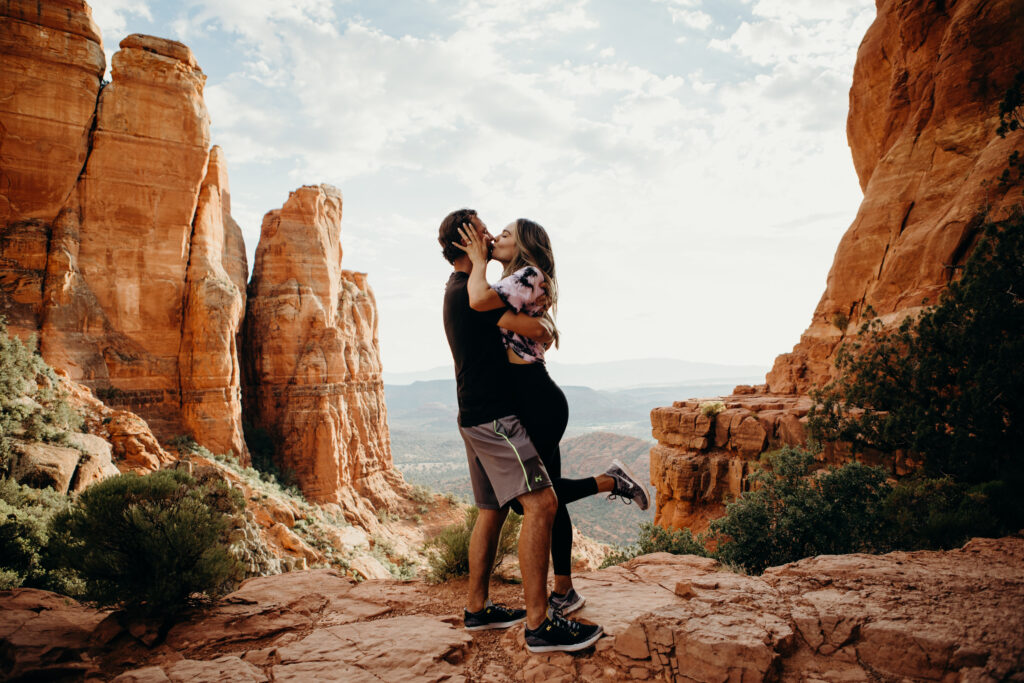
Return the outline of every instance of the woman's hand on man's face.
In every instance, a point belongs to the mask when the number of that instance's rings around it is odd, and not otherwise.
[[[476,229],[470,224],[466,223],[458,230],[462,239],[462,244],[455,243],[456,246],[467,254],[474,266],[485,266],[488,259],[489,246],[485,238],[477,233]]]

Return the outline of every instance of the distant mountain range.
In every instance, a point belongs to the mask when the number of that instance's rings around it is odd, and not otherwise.
[[[568,437],[597,429],[617,432],[645,439],[650,439],[650,412],[652,408],[669,405],[678,400],[726,395],[732,391],[736,382],[640,387],[613,391],[593,389],[585,386],[561,385],[571,408]],[[455,381],[450,379],[426,381],[418,381],[408,385],[385,385],[385,394],[392,431],[421,431],[453,434],[458,410]]]
[[[763,383],[768,368],[754,365],[729,365],[686,361],[674,359],[637,359],[585,364],[564,364],[550,361],[548,368],[551,375],[560,385],[582,386],[600,390],[609,390],[645,387],[684,385],[692,383],[723,384]],[[383,372],[385,385],[407,385],[417,382],[454,379],[454,371],[450,364],[428,370],[404,373]]]

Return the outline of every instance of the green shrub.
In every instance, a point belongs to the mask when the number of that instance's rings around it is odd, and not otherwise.
[[[243,503],[240,493],[217,478],[201,482],[181,470],[165,470],[146,475],[122,474],[94,484],[81,493],[71,509],[57,514],[51,526],[52,547],[62,562],[79,574],[85,583],[84,597],[103,606],[118,606],[155,616],[171,616],[186,606],[197,594],[215,594],[241,575],[241,564],[229,553],[229,535],[236,525]]]
[[[84,419],[66,401],[55,372],[34,351],[34,337],[27,345],[7,333],[6,319],[0,316],[0,476],[8,474],[13,436],[32,441],[60,441],[67,432],[79,429]]]
[[[439,583],[455,577],[468,575],[469,571],[469,548],[471,535],[480,512],[475,506],[467,509],[464,521],[444,528],[439,535],[426,544],[429,558],[428,582]],[[520,515],[510,511],[500,533],[495,562],[499,563],[507,556],[516,551],[522,520]]]
[[[950,284],[937,305],[925,309],[917,319],[907,318],[897,329],[887,329],[877,320],[866,322],[856,339],[843,347],[837,357],[838,379],[816,394],[809,425],[813,438],[851,442],[856,450],[874,449],[886,453],[902,450],[921,455],[928,477],[950,476],[969,485],[1021,476],[1024,466],[1024,413],[1024,260],[1024,214],[1017,212],[1010,219],[986,225],[959,279]]]
[[[1018,505],[1019,489],[1011,492],[1003,482],[990,482],[982,485],[970,486],[954,481],[951,477],[931,478],[917,476],[900,482],[885,502],[886,514],[892,529],[893,546],[902,549],[937,549],[957,547],[973,536],[997,536],[1005,533],[1000,521],[1008,515],[999,506]]]
[[[57,513],[68,508],[71,503],[68,498],[49,489],[40,490],[19,484],[7,478],[0,478],[0,591],[23,586],[50,590],[73,596],[81,594],[82,585],[68,569],[54,566],[48,561],[49,523]]]
[[[640,532],[637,542],[629,546],[618,548],[608,555],[602,563],[602,568],[623,563],[638,556],[659,552],[666,552],[674,554],[687,554],[707,557],[709,553],[698,539],[694,537],[689,529],[673,530],[666,529],[649,522],[645,522],[640,525]]]
[[[431,489],[422,485],[415,485],[411,487],[410,498],[413,502],[421,504],[421,507],[432,503],[435,495]]]

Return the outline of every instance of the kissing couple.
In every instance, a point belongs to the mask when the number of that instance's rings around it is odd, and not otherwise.
[[[459,411],[458,426],[465,444],[474,498],[479,514],[470,539],[468,597],[463,621],[468,630],[506,628],[525,621],[525,641],[530,652],[577,651],[594,644],[604,633],[601,626],[568,619],[567,615],[583,607],[586,599],[574,589],[571,572],[572,526],[567,504],[603,492],[648,509],[649,501],[645,487],[616,459],[604,473],[581,479],[562,478],[559,443],[568,423],[568,404],[562,391],[550,378],[544,362],[545,352],[560,341],[554,317],[559,296],[551,242],[544,228],[529,219],[516,219],[493,238],[475,210],[462,208],[447,215],[439,227],[438,239],[445,259],[454,267],[444,293],[443,320],[455,367]],[[526,610],[509,608],[489,601],[489,583],[501,529],[510,507],[523,515],[518,550]],[[492,285],[486,280],[486,264],[492,259],[504,264],[502,279]],[[548,593],[549,552],[554,572],[552,591]]]

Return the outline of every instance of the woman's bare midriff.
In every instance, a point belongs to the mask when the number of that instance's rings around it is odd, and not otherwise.
[[[517,355],[515,353],[512,349],[506,349],[508,359],[510,363],[517,364],[524,364],[522,365],[530,364],[530,362],[523,359]]]

